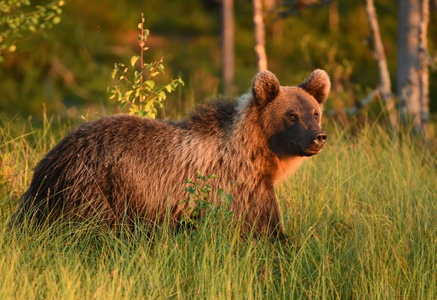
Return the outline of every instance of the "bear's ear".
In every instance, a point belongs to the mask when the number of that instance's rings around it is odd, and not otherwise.
[[[268,71],[263,71],[256,74],[252,84],[252,92],[256,105],[265,105],[271,101],[276,98],[279,93],[280,89],[280,84],[277,78],[272,72]]]
[[[316,70],[312,72],[305,82],[298,86],[303,89],[313,96],[317,100],[319,104],[323,104],[323,103],[327,98],[331,88],[331,84],[330,79],[328,75],[325,71],[320,69],[316,69]]]

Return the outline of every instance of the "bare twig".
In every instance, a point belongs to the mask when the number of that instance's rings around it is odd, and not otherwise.
[[[90,97],[89,92],[84,88],[78,85],[75,79],[73,72],[69,70],[66,66],[62,64],[58,57],[53,57],[51,60],[51,68],[48,73],[48,80],[53,81],[56,76],[59,75],[67,86],[71,89],[71,91],[80,97],[86,99]]]
[[[345,108],[345,113],[349,115],[353,115],[357,113],[362,107],[366,105],[373,99],[378,95],[380,94],[380,89],[378,88],[369,93],[369,95],[360,101],[352,108]]]
[[[141,78],[140,76],[141,85],[143,84],[144,80],[144,57],[145,45],[144,26],[145,21],[144,14],[143,12],[141,15],[141,35],[139,41],[139,45],[141,49],[140,59],[141,67]],[[142,111],[143,95],[140,95],[139,99],[140,101],[139,106]]]
[[[161,57],[159,60],[154,63],[154,67],[153,68],[150,72],[149,77],[148,75],[147,81],[150,80],[152,75],[156,70],[159,65],[159,64],[163,63],[164,59],[164,57]],[[140,83],[144,83],[143,81]]]
[[[421,46],[419,49],[420,52],[422,52],[426,59],[431,69],[434,71],[437,69],[435,63],[436,60],[437,62],[437,56],[433,59],[430,55],[428,49]]]

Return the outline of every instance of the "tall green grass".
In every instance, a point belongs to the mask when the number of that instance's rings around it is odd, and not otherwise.
[[[28,226],[18,229],[8,229],[7,224],[20,196],[29,184],[33,166],[66,132],[64,126],[47,123],[43,129],[18,129],[9,123],[2,123],[0,130],[0,299],[145,299],[168,298],[183,299],[196,298],[219,299],[359,298],[370,299],[433,299],[437,297],[437,157],[429,148],[406,135],[393,140],[380,126],[364,127],[352,135],[349,130],[333,125],[328,130],[330,137],[325,149],[320,155],[311,158],[288,180],[278,187],[277,194],[281,204],[285,229],[290,238],[290,243],[273,242],[249,236],[242,239],[235,228],[207,221],[196,234],[189,231],[171,231],[165,226],[150,233],[145,227],[137,226],[133,232],[116,232],[89,222],[79,225],[52,226],[50,230]]]

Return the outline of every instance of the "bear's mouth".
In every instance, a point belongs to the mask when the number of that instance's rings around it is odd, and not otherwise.
[[[303,154],[308,157],[311,156],[318,154],[322,151],[323,148],[322,148],[315,150],[311,149],[305,150]]]
[[[305,156],[312,156],[320,153],[324,147],[326,138],[320,141],[318,139],[314,139],[314,142],[308,147],[303,147],[301,148],[304,155]]]
[[[322,150],[324,146],[323,144],[321,145],[312,144],[309,148],[305,149],[302,149],[303,156],[312,156],[320,153]]]

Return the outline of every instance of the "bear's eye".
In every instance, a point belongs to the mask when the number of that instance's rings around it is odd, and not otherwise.
[[[314,118],[317,122],[319,115],[319,113],[314,113]]]
[[[297,119],[297,115],[293,113],[289,113],[288,116],[291,121],[295,121]]]

